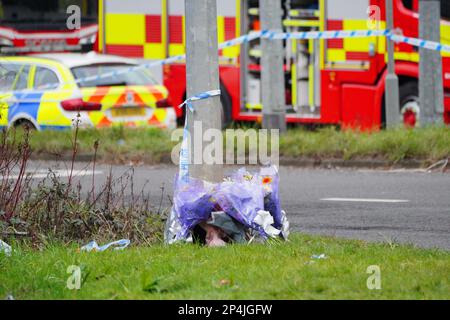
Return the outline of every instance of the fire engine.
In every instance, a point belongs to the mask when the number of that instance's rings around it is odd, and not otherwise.
[[[0,0],[0,54],[5,55],[31,53],[39,52],[72,51],[88,51],[93,49],[95,44],[98,31],[98,0],[72,0],[68,1],[60,0],[46,0],[42,1],[22,0]],[[69,16],[68,9],[70,5],[76,5],[80,12],[80,28],[78,29],[68,27],[67,21]]]
[[[290,123],[321,124],[335,124],[345,127],[357,127],[363,129],[381,128],[385,120],[384,91],[384,81],[386,74],[386,37],[368,37],[361,38],[302,40],[284,40],[285,54],[286,120]],[[98,5],[98,35],[96,39],[96,49],[100,52],[144,59],[157,60],[185,53],[185,31],[184,0],[99,0]],[[307,31],[379,29],[385,29],[385,0],[279,0],[283,8],[283,25],[286,32]],[[239,46],[220,50],[220,85],[224,125],[234,121],[260,121],[262,116],[261,92],[260,41],[256,40]],[[417,47],[398,42],[395,46],[395,70],[399,78],[400,100],[400,114],[406,125],[415,125],[420,108],[418,96],[419,54]],[[259,9],[258,0],[217,0],[218,12],[218,43],[246,34],[260,30]],[[418,37],[418,0],[392,0],[394,4],[394,28],[405,36]],[[163,73],[164,85],[169,89],[171,101],[174,106],[181,104],[186,98],[185,62],[164,65]],[[444,96],[444,121],[450,124],[450,53],[442,53]],[[441,0],[441,43],[450,44],[450,3]],[[176,109],[178,119],[183,120],[183,109]]]

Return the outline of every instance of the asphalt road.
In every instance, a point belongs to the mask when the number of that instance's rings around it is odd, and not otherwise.
[[[375,241],[408,243],[423,247],[437,247],[450,250],[450,173],[427,173],[410,170],[399,171],[334,169],[314,169],[287,167],[281,167],[280,171],[281,183],[280,187],[282,206],[286,211],[293,231]],[[134,171],[133,188],[136,193],[144,189],[148,193],[154,206],[158,207],[162,198],[162,207],[169,207],[172,193],[174,175],[178,169],[174,166],[112,166],[96,164],[95,185],[97,190],[104,184],[111,169],[115,178]],[[52,168],[63,179],[67,179],[67,168],[61,164],[34,161],[30,163],[28,171],[33,172],[37,181],[46,175],[48,168]],[[86,192],[92,188],[93,170],[88,163],[75,163],[77,177]],[[131,195],[131,185],[129,178],[127,184],[125,195]],[[116,181],[114,186],[118,188],[124,184]],[[165,192],[162,196],[162,185]]]

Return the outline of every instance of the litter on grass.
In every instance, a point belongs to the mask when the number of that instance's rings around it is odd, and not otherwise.
[[[165,241],[170,244],[179,241],[191,242],[199,236],[196,232],[196,227],[201,226],[205,230],[215,229],[223,241],[240,243],[249,241],[257,237],[263,240],[271,238],[281,238],[286,240],[289,234],[289,224],[285,212],[281,210],[279,194],[279,177],[277,168],[273,166],[261,168],[258,172],[252,173],[243,168],[239,169],[219,183],[212,183],[189,177],[187,181],[176,177],[175,182],[174,203],[166,225],[165,234]],[[208,239],[208,232],[202,237]]]
[[[323,253],[319,255],[315,254],[311,256],[311,259],[320,259],[318,260],[323,259],[329,258]]]
[[[112,242],[111,242],[102,246],[99,246],[95,240],[90,242],[82,247],[81,248],[80,250],[89,252],[92,251],[99,251],[99,252],[107,250],[110,247],[114,247],[114,250],[122,250],[126,248],[130,243],[130,240],[126,239],[123,239]]]
[[[11,256],[12,249],[10,245],[9,245],[5,242],[1,240],[0,241],[0,253],[4,253],[7,256]]]

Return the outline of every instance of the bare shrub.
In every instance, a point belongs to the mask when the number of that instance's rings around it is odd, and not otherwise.
[[[80,182],[76,183],[72,176],[77,150],[77,140],[78,128],[75,128],[73,137],[73,156],[70,164],[69,179],[65,182],[50,169],[46,178],[36,185],[31,185],[32,178],[26,174],[26,168],[31,152],[29,144],[29,130],[25,130],[23,135],[19,134],[14,130],[3,130],[1,135],[0,150],[0,230],[2,237],[15,237],[21,239],[26,239],[35,245],[41,245],[51,241],[76,242],[83,242],[94,239],[98,241],[110,241],[128,237],[133,243],[148,244],[161,241],[164,222],[163,215],[160,208],[153,212],[150,203],[150,195],[145,192],[145,185],[138,194],[134,189],[134,169],[130,170],[118,178],[114,178],[111,169],[104,185],[96,192],[95,183],[95,173],[96,157],[99,141],[95,142],[93,146],[94,151],[92,181],[92,187],[83,191]]]

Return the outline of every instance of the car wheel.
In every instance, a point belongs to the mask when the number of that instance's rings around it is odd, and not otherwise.
[[[36,130],[36,128],[32,122],[26,119],[19,119],[15,121],[13,127],[15,128],[19,128],[25,130]]]
[[[401,120],[406,127],[414,127],[418,125],[418,123],[420,112],[419,96],[418,83],[415,81],[410,81],[403,84],[399,87],[400,105],[400,114]]]

